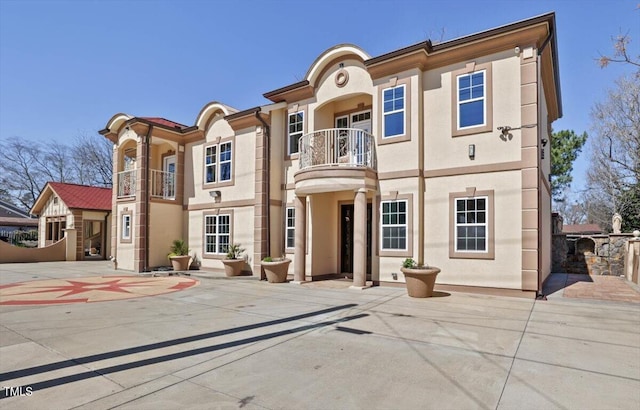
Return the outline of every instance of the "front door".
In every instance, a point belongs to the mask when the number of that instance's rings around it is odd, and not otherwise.
[[[164,199],[171,199],[175,198],[175,183],[176,161],[176,155],[172,155],[164,158],[163,171],[163,185],[162,190]]]
[[[340,257],[340,269],[342,274],[346,274],[351,277],[353,273],[353,253],[354,247],[353,238],[354,218],[353,220],[354,210],[354,204],[342,204],[340,212],[341,221],[340,226],[340,242],[341,246]],[[366,252],[366,261],[367,280],[371,280],[371,246],[372,218],[372,203],[367,203],[367,230],[366,235],[367,239]]]

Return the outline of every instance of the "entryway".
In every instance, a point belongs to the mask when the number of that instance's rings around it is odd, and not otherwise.
[[[340,211],[340,270],[342,276],[353,278],[353,263],[354,241],[354,204],[340,204]],[[372,246],[371,242],[372,224],[372,203],[367,203],[367,223],[366,236],[367,240],[366,249],[366,264],[367,280],[371,280],[371,252]]]

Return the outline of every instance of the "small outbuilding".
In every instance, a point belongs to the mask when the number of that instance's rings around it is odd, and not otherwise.
[[[68,238],[75,238],[76,244],[76,260],[106,259],[110,255],[111,229],[112,189],[68,183],[48,182],[43,189],[31,210],[31,214],[39,215],[38,233],[38,246],[42,247],[50,245],[65,237],[65,231],[72,231]]]

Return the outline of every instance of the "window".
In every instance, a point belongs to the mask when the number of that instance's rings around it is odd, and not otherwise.
[[[205,215],[205,248],[204,252],[207,254],[226,254],[230,243],[230,214],[220,214],[218,215]]]
[[[65,215],[60,217],[46,217],[46,231],[45,233],[46,241],[56,242],[64,237],[64,231],[66,228],[66,219]]]
[[[214,183],[227,182],[232,180],[232,142],[228,141],[219,144],[206,147],[205,152],[205,184]]]
[[[121,235],[121,239],[124,240],[131,240],[131,214],[123,214],[122,216]]]
[[[468,187],[465,192],[449,193],[450,213],[449,258],[478,259],[495,259],[495,229],[494,206],[494,190],[479,191],[474,187]]]
[[[289,155],[294,154],[299,152],[299,138],[303,135],[304,123],[304,112],[300,111],[295,113],[289,114],[288,119],[288,151],[287,151]]]
[[[405,85],[401,85],[396,87],[383,90],[383,138],[387,138],[397,136],[405,135]]]
[[[472,127],[485,125],[485,72],[485,70],[469,74],[457,76],[458,88],[458,128]]]
[[[295,244],[295,207],[287,207],[286,210],[286,248],[294,248]]]
[[[398,200],[396,201],[382,201],[381,204],[381,227],[382,231],[381,238],[382,243],[381,250],[407,250],[407,216],[408,200]]]
[[[487,209],[488,197],[476,197],[474,198],[456,198],[455,202],[456,212],[455,218],[456,222],[455,235],[455,248],[456,252],[487,252]]]

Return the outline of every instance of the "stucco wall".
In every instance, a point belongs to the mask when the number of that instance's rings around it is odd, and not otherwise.
[[[149,266],[152,267],[171,265],[166,256],[170,251],[170,247],[174,239],[185,239],[185,235],[182,224],[182,215],[183,211],[181,206],[172,204],[150,202],[149,230]]]
[[[113,223],[118,224],[116,225],[117,267],[119,269],[134,271],[135,269],[134,262],[135,240],[138,231],[138,227],[135,203],[133,202],[121,202],[116,204],[116,212],[113,218]],[[124,212],[131,212],[131,243],[123,242],[122,235],[122,216]]]
[[[425,258],[428,263],[439,267],[443,270],[438,277],[438,283],[448,284],[518,289],[522,289],[522,255],[521,176],[519,170],[486,174],[466,175],[454,177],[430,178],[426,180],[425,207]],[[449,192],[465,192],[466,187],[475,187],[480,191],[494,190],[495,259],[450,259],[449,254],[449,243],[454,232],[450,232],[449,222],[450,215]]]
[[[30,263],[37,262],[60,261],[64,261],[66,253],[66,238],[64,238],[54,244],[49,246],[37,248],[24,248],[13,246],[3,241],[0,241],[0,263]]]

